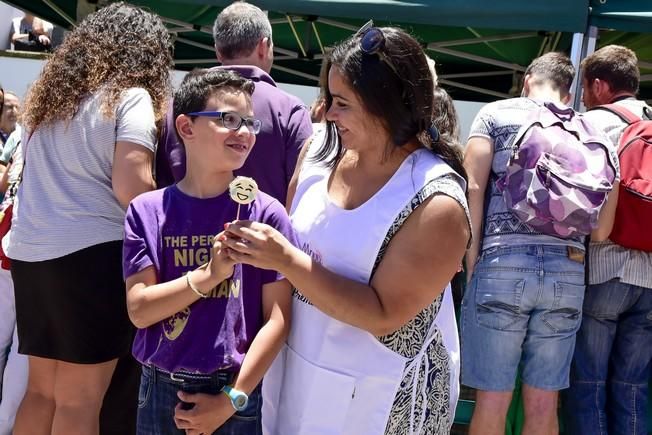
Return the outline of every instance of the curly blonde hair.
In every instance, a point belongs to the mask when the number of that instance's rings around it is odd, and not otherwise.
[[[132,87],[140,87],[147,90],[152,99],[157,121],[164,117],[171,91],[169,72],[172,66],[172,41],[162,21],[155,15],[136,7],[120,2],[109,5],[86,17],[67,37],[46,64],[40,76],[31,88],[25,102],[23,122],[27,129],[32,131],[39,126],[72,119],[76,115],[83,98],[102,90],[102,114],[110,118],[115,116],[115,107],[119,103],[122,92]]]

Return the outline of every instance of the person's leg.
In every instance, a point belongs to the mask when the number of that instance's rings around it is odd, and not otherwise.
[[[15,329],[13,339],[13,344],[7,362],[4,374],[3,385],[3,396],[0,402],[0,435],[11,435],[15,421],[17,411],[24,396],[27,387],[28,373],[28,356],[17,353],[18,341],[17,333]]]
[[[559,433],[558,419],[557,417],[558,395],[557,391],[542,390],[523,383],[522,389],[524,410],[525,418],[522,433],[529,435],[555,435]]]
[[[2,396],[4,392],[3,383],[3,375],[12,344],[12,338],[16,323],[15,302],[12,282],[10,272],[0,268],[0,400],[2,400]]]
[[[57,361],[54,395],[56,405],[52,427],[52,435],[88,435],[99,434],[99,415],[102,402],[117,362],[117,359],[97,364],[76,364]]]
[[[607,386],[608,392],[607,408],[609,435],[630,434],[647,434],[647,406],[648,386],[652,356],[652,289],[630,286],[630,293],[634,295],[631,306],[620,315],[617,331],[611,355],[610,366],[610,372]]]
[[[52,430],[52,424],[55,408],[54,389],[56,374],[57,361],[48,359],[29,356],[29,374],[26,394],[21,403],[17,415],[13,435],[50,435]]]
[[[543,246],[540,253],[539,293],[536,305],[531,314],[527,337],[523,346],[523,387],[524,419],[523,434],[557,434],[559,430],[557,413],[558,403],[558,391],[567,388],[569,384],[569,372],[575,344],[576,334],[580,326],[585,289],[584,282],[584,266],[582,262],[575,261],[566,247],[552,246]]]
[[[462,362],[462,383],[478,390],[470,427],[470,435],[504,435],[505,424],[520,361],[522,344],[526,336],[531,301],[536,294],[537,278],[532,260],[533,247],[499,247],[484,251],[475,269],[473,277],[463,297],[461,326]]]
[[[509,408],[513,393],[512,391],[501,392],[476,390],[475,405],[469,429],[469,435],[501,435],[505,434],[506,416]]]
[[[100,415],[100,433],[103,435],[132,435],[136,433],[136,421],[137,417],[139,385],[141,374],[141,369],[140,365],[131,354],[119,358],[119,360],[103,402]]]
[[[628,305],[631,298],[629,288],[616,280],[587,286],[583,306],[582,323],[576,337],[576,343],[570,373],[570,388],[562,392],[562,413],[565,425],[569,433],[589,433],[597,435],[607,435],[607,395],[606,386],[609,373],[609,362],[616,333],[619,313]]]
[[[18,354],[18,339],[16,331],[16,321],[14,287],[10,272],[0,268],[0,350],[4,352],[8,351],[6,355],[6,361],[3,357],[3,371],[0,371],[0,387],[2,391],[0,398],[0,435],[11,435],[18,407],[25,393],[27,378],[28,365],[27,356]],[[9,339],[6,338],[7,331],[13,324],[13,329],[9,335]]]

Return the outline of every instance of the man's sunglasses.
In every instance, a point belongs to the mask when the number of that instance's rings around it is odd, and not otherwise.
[[[206,111],[202,111],[196,112],[187,113],[188,116],[195,116],[219,118],[225,128],[236,131],[240,129],[243,123],[251,133],[258,134],[261,129],[262,123],[259,119],[247,117],[243,117],[234,112]]]
[[[391,68],[398,77],[400,77],[400,75],[394,66],[384,53],[383,50],[385,46],[385,37],[381,29],[374,26],[373,20],[369,20],[356,32],[355,36],[360,36],[360,47],[363,53],[367,55],[378,55],[379,59]]]

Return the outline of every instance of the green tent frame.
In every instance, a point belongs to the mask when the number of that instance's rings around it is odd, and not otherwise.
[[[648,0],[550,0],[530,2],[519,0],[493,0],[490,8],[484,0],[250,0],[268,12],[273,26],[276,58],[272,75],[279,82],[316,86],[322,58],[329,47],[349,36],[371,17],[380,25],[398,25],[410,31],[422,41],[429,55],[436,60],[440,81],[456,100],[490,101],[514,95],[518,91],[521,75],[532,59],[545,52],[557,50],[573,53],[576,62],[593,47],[613,43],[625,45],[635,50],[641,59],[642,79],[641,96],[652,100],[652,35],[638,32],[652,31],[652,3]],[[146,7],[160,15],[175,36],[175,62],[178,70],[217,65],[214,53],[211,26],[216,15],[231,0],[130,0],[135,4]],[[78,17],[96,6],[85,0],[6,0],[11,4],[66,28],[73,26]],[[586,37],[594,26],[601,29],[597,42]]]

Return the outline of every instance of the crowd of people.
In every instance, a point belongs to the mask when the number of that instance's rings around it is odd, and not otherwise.
[[[652,351],[652,253],[609,240],[623,202],[617,151],[628,121],[618,115],[618,106],[648,120],[652,110],[636,97],[640,77],[635,54],[624,46],[605,46],[582,61],[580,76],[587,113],[580,114],[567,107],[576,71],[566,54],[549,52],[532,61],[524,75],[522,96],[487,104],[477,115],[463,149],[453,100],[438,84],[434,65],[416,39],[403,29],[366,24],[327,54],[321,74],[319,98],[309,111],[297,98],[279,89],[270,75],[274,54],[271,25],[265,12],[247,2],[235,2],[217,15],[213,30],[218,67],[189,72],[176,90],[171,89],[172,41],[159,17],[119,1],[100,9],[81,21],[54,52],[20,108],[17,96],[3,90],[0,114],[4,199],[0,207],[0,264],[2,383],[0,435],[93,434],[370,434],[448,434],[452,427],[461,383],[477,390],[471,435],[503,434],[516,379],[523,379],[524,434],[558,434],[559,392],[566,434],[646,434],[647,389]],[[580,117],[602,148],[609,175],[588,233],[550,234],[523,220],[505,201],[505,176],[519,150],[523,131],[541,109],[552,107],[570,118]],[[459,336],[451,280],[462,275],[467,279],[461,302]],[[234,202],[233,189],[245,189],[250,202]],[[591,185],[595,173],[588,170],[583,183]]]

